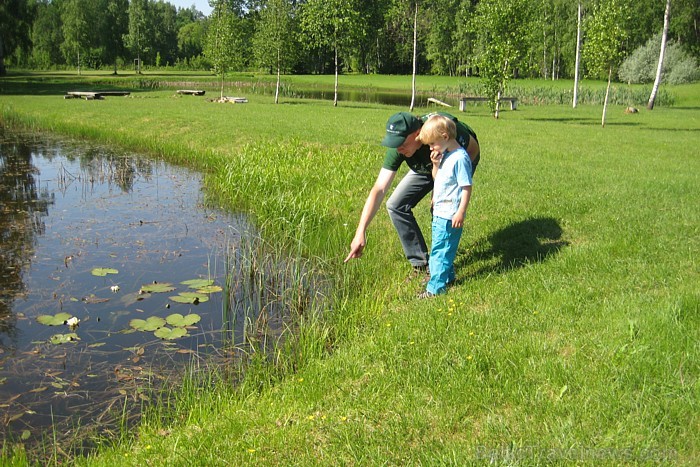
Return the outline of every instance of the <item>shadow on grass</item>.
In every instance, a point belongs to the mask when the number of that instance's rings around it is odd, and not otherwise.
[[[700,128],[677,128],[657,127],[647,127],[646,130],[656,131],[669,132],[688,132],[690,133],[695,132],[700,132]]]
[[[595,123],[600,124],[600,118],[573,117],[526,117],[525,120],[535,121],[540,122],[546,122],[569,123]]]
[[[527,120],[541,122],[569,123],[584,124],[588,124],[597,126],[601,126],[601,122],[600,118],[571,117],[565,117],[557,118],[553,117],[549,118],[530,117],[525,119]],[[606,126],[641,126],[641,124],[637,122],[614,122],[606,121]]]
[[[538,217],[515,222],[478,241],[474,246],[467,251],[458,253],[455,263],[455,267],[458,272],[462,271],[461,278],[457,279],[457,284],[464,280],[495,273],[500,273],[519,268],[531,263],[542,262],[558,252],[564,247],[568,246],[569,242],[561,239],[563,231],[558,221],[550,217]]]

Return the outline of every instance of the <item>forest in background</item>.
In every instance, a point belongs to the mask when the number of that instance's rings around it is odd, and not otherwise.
[[[217,10],[230,12],[225,28],[229,39],[227,70],[276,73],[278,65],[284,74],[332,74],[336,66],[341,73],[409,74],[413,71],[414,35],[417,73],[460,76],[479,75],[481,63],[476,59],[492,41],[502,39],[502,25],[488,23],[484,11],[508,8],[505,26],[517,42],[517,51],[508,65],[512,76],[549,79],[572,78],[575,72],[578,7],[582,9],[582,43],[586,45],[588,21],[597,9],[614,4],[622,11],[614,26],[621,30],[619,50],[622,57],[631,57],[645,47],[658,50],[658,46],[647,45],[656,38],[659,44],[664,20],[665,0],[536,0],[529,1],[479,0],[212,0],[213,11],[209,18],[193,7],[182,9],[162,0],[4,0],[0,6],[0,73],[6,68],[83,70],[90,69],[135,70],[137,62],[144,67],[166,67],[182,70],[206,70],[218,68],[212,51]],[[696,0],[672,0],[668,35],[669,45],[676,47],[691,79],[697,79],[697,65],[700,54],[700,8]],[[595,78],[606,78],[606,72],[587,65],[585,57],[581,64],[583,74]]]

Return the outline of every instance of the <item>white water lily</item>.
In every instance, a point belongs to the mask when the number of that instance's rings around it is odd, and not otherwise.
[[[120,290],[120,287],[118,285],[114,285],[110,287],[110,288],[112,292],[116,292]]]
[[[72,329],[78,326],[78,324],[80,321],[81,320],[76,317],[72,317],[65,322],[71,329]]]

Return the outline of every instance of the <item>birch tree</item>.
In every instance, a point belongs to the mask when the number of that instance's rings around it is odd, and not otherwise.
[[[227,72],[242,62],[239,49],[239,32],[236,27],[238,18],[231,7],[229,3],[224,0],[211,1],[214,8],[210,16],[210,23],[207,35],[204,54],[211,62],[214,73],[221,78],[220,83],[220,98],[223,99],[225,76]]]
[[[147,35],[148,31],[147,10],[148,0],[130,0],[128,10],[128,33],[123,37],[126,47],[137,56],[137,74],[141,74],[141,63],[142,59],[141,54],[147,50],[148,46]]]
[[[275,103],[279,103],[280,76],[282,71],[286,71],[293,61],[294,40],[293,33],[292,7],[288,0],[268,0],[261,10],[253,42],[255,55],[259,65],[276,71],[277,76],[275,92]]]
[[[526,0],[482,0],[477,6],[476,15],[470,25],[477,37],[478,45],[477,57],[483,86],[495,119],[499,117],[500,100],[506,88],[507,83],[520,59],[524,56],[527,49],[526,39],[530,22],[530,2]]]
[[[412,72],[413,50],[413,44],[415,12],[414,4],[413,0],[389,0],[384,16],[384,47],[387,64],[386,70],[392,73],[404,74],[408,74]]]
[[[103,12],[99,17],[101,45],[104,51],[104,59],[113,63],[113,74],[117,75],[117,64],[118,58],[124,56],[123,36],[128,30],[128,0],[102,0]]]
[[[88,10],[89,3],[85,0],[67,0],[62,5],[61,11],[62,29],[64,41],[61,45],[61,50],[65,58],[67,63],[74,62],[77,67],[77,71],[80,76],[81,72],[81,52],[88,48],[88,41],[90,29],[88,18],[89,13]]]
[[[618,66],[622,58],[622,47],[627,36],[625,26],[628,16],[625,6],[620,0],[602,0],[594,6],[592,15],[588,18],[586,32],[587,38],[584,49],[584,58],[591,74],[601,77],[607,74],[607,84],[603,107],[602,126],[605,126],[606,113],[610,88],[614,69]]]
[[[418,24],[417,20],[418,16],[418,3],[416,0],[415,7],[414,17],[413,40],[413,55],[412,78],[412,94],[410,106],[410,111],[412,112],[415,106],[416,88],[417,62],[417,32]]]
[[[577,20],[576,47],[575,64],[574,78],[573,101],[573,108],[577,107],[580,68],[581,46],[582,6],[581,0],[578,1]]]
[[[653,110],[655,104],[655,100],[657,95],[661,80],[665,52],[670,19],[670,14],[671,0],[667,0],[664,15],[664,22],[661,43],[659,57],[654,84],[651,93],[647,106],[647,110]]]
[[[338,76],[341,56],[349,59],[352,46],[365,34],[361,23],[359,12],[353,0],[308,0],[303,5],[301,24],[303,32],[313,41],[322,47],[330,47],[333,51],[335,76],[334,83],[334,98],[333,105],[338,106]]]

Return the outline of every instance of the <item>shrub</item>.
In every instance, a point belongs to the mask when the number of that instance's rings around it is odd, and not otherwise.
[[[618,75],[621,81],[629,83],[648,83],[654,81],[657,67],[661,41],[660,33],[651,38],[631,54],[621,65]],[[684,50],[680,44],[669,40],[666,47],[662,72],[662,82],[670,84],[677,84],[693,82],[700,77],[700,70],[695,59]]]
[[[671,47],[667,49],[664,62],[665,66],[664,73],[662,77],[663,82],[670,84],[680,84],[693,82],[700,79],[700,69],[695,58],[691,56],[678,44],[674,43]]]

